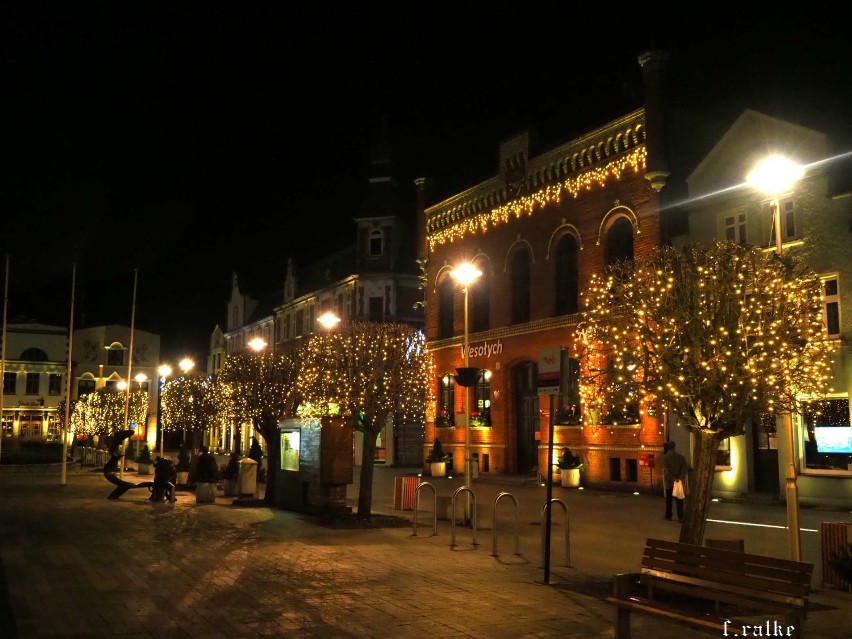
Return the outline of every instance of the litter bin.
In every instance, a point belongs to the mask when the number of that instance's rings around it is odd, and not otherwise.
[[[257,485],[257,475],[258,463],[252,459],[247,457],[240,460],[240,465],[237,490],[238,496],[255,496]]]
[[[421,482],[421,478],[417,475],[407,475],[403,476],[396,476],[394,483],[394,509],[399,510],[414,510],[414,501],[415,491]]]

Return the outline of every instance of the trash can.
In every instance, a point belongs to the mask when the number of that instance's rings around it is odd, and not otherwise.
[[[394,509],[399,510],[414,510],[414,503],[415,491],[422,481],[419,475],[406,475],[404,476],[396,476],[394,482]]]
[[[255,496],[257,485],[257,475],[258,463],[252,459],[247,457],[240,460],[240,465],[237,490],[238,496]]]

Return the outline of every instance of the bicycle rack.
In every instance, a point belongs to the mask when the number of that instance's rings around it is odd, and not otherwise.
[[[416,488],[414,494],[413,536],[417,536],[418,511],[419,503],[419,493],[422,488],[428,487],[432,490],[433,496],[433,523],[434,529],[433,536],[438,535],[437,512],[437,496],[435,486],[428,482],[421,482]]]
[[[457,495],[463,492],[469,492],[472,499],[471,516],[471,522],[473,534],[472,544],[474,547],[478,546],[476,535],[477,531],[476,520],[476,499],[475,492],[470,488],[466,486],[461,486],[453,493],[451,503],[452,516],[451,525],[451,541],[450,548],[456,547],[455,538],[456,512],[455,504]]]
[[[497,549],[497,505],[499,500],[504,497],[510,498],[514,504],[515,524],[515,555],[520,555],[519,530],[518,505],[518,501],[511,493],[505,492],[501,492],[495,499],[493,503],[493,511],[492,556],[498,556]]]
[[[547,509],[554,503],[560,504],[565,514],[565,536],[566,566],[571,568],[570,553],[570,536],[568,512],[566,504],[558,498],[551,498],[550,504],[546,503],[542,506],[541,515],[541,540],[542,566],[544,566],[545,548],[545,530],[546,524],[545,520]]]

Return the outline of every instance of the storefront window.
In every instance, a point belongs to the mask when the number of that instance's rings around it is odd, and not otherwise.
[[[300,431],[285,431],[281,433],[281,470],[299,471],[299,465]]]
[[[804,459],[805,468],[814,470],[845,471],[849,470],[852,464],[852,427],[850,423],[849,402],[848,398],[834,398],[807,403],[801,416]]]
[[[436,415],[435,426],[442,427],[454,426],[454,407],[455,403],[454,396],[454,391],[455,381],[451,374],[446,374],[439,379],[438,407]]]
[[[491,370],[482,369],[479,374],[479,378],[475,388],[474,405],[471,412],[471,427],[488,427],[492,426],[491,417],[490,380],[492,376]]]

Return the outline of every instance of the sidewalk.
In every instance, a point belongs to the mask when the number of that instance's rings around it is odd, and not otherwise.
[[[0,637],[106,637],[209,638],[243,636],[294,637],[506,637],[612,637],[612,609],[599,599],[609,586],[612,574],[636,569],[646,537],[677,538],[677,525],[662,520],[662,498],[553,488],[553,497],[564,501],[569,515],[571,566],[566,566],[564,512],[553,510],[551,584],[543,584],[540,513],[545,488],[510,482],[474,481],[478,506],[492,512],[495,497],[508,491],[517,499],[521,554],[514,555],[513,510],[507,497],[498,504],[498,555],[492,556],[493,530],[477,530],[477,547],[472,544],[472,529],[456,527],[456,546],[451,547],[450,521],[438,521],[438,535],[432,535],[431,508],[419,513],[416,537],[412,528],[338,529],[323,526],[313,517],[277,509],[233,507],[231,499],[220,497],[215,504],[196,504],[191,493],[179,491],[176,504],[155,505],[147,500],[148,490],[132,490],[117,500],[105,499],[113,487],[96,471],[69,468],[67,486],[59,487],[59,470],[19,473],[0,467],[0,557],[5,580],[0,581]],[[852,593],[822,589],[815,577],[814,609],[805,628],[809,639],[848,639],[852,620]],[[393,510],[393,478],[414,470],[376,467],[373,512],[412,517],[414,512]],[[681,626],[636,615],[633,636],[672,639],[695,636]],[[785,537],[771,529],[746,530],[746,550],[769,554]],[[435,479],[437,494],[450,495],[462,483],[457,479]],[[708,534],[730,536],[730,526],[708,523]],[[353,510],[357,507],[357,473],[347,493]],[[731,520],[741,504],[718,510]],[[778,508],[755,513],[772,522]],[[831,520],[850,520],[849,513],[831,513]],[[8,589],[8,604],[4,610],[3,593]]]

